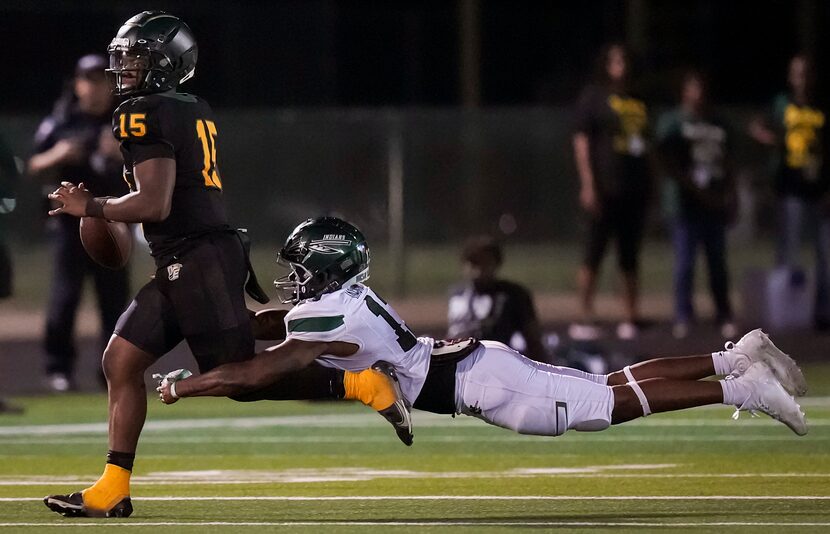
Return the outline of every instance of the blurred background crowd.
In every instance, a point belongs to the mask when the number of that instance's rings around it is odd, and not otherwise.
[[[16,360],[14,369],[35,368],[48,388],[60,392],[75,388],[76,319],[85,279],[93,283],[100,325],[90,346],[101,348],[129,297],[131,277],[147,277],[136,257],[131,270],[109,271],[89,261],[79,242],[76,219],[64,216],[47,221],[45,195],[61,179],[84,183],[97,195],[123,195],[119,152],[108,123],[117,101],[108,93],[103,52],[120,23],[142,9],[165,9],[186,20],[198,38],[200,54],[196,78],[181,89],[204,97],[217,110],[220,122],[219,158],[232,220],[248,229],[266,258],[298,221],[325,213],[343,216],[364,228],[375,253],[372,279],[393,298],[419,302],[408,321],[433,334],[499,339],[542,361],[608,352],[602,340],[643,341],[649,333],[683,341],[703,330],[716,339],[735,339],[746,325],[796,331],[819,339],[830,326],[830,168],[822,163],[828,140],[825,125],[829,4],[818,0],[777,1],[651,0],[564,2],[461,0],[427,2],[321,1],[55,1],[2,2],[0,24],[7,41],[0,54],[11,68],[0,87],[0,294],[0,360]],[[698,255],[704,259],[706,283],[694,281]]]

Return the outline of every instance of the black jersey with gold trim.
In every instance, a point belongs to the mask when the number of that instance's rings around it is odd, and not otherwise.
[[[164,221],[144,223],[144,234],[150,245],[152,255],[160,262],[174,253],[184,244],[186,238],[228,228],[222,193],[222,183],[217,163],[217,144],[218,133],[213,112],[205,101],[193,95],[177,93],[171,91],[128,99],[117,108],[113,116],[113,133],[120,142],[125,164],[124,177],[132,190],[136,190],[133,168],[144,161],[156,158],[170,158],[176,160],[176,179],[169,216]]]

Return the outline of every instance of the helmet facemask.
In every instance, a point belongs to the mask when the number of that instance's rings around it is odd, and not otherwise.
[[[173,88],[193,77],[195,73],[195,68],[190,69],[178,80],[171,79],[176,75],[172,62],[162,53],[145,48],[133,47],[129,48],[111,47],[109,51],[110,63],[110,68],[106,69],[114,93],[121,96],[136,95],[157,92]]]
[[[134,49],[110,49],[109,54],[110,66],[106,71],[108,77],[114,93],[118,95],[126,95],[139,94],[147,90],[148,75],[151,73],[153,61],[149,50]]]
[[[284,304],[294,304],[308,297],[301,296],[309,292],[308,284],[315,277],[312,273],[302,265],[297,263],[289,262],[278,256],[277,264],[289,267],[289,273],[279,278],[274,281],[278,299]]]
[[[287,260],[280,254],[277,259],[277,263],[290,269],[288,274],[275,280],[274,283],[279,300],[284,304],[295,304],[303,300],[317,298],[324,294],[346,287],[366,281],[369,277],[368,265],[369,261],[368,249],[362,242],[357,248],[356,254],[360,255],[364,268],[356,272],[349,268],[355,265],[353,254],[342,256],[327,267],[314,273],[300,263]],[[349,278],[344,280],[346,273],[352,274]]]

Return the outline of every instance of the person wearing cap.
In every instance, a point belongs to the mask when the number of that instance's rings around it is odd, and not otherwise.
[[[105,73],[109,61],[104,55],[90,54],[80,58],[76,65],[74,75],[55,104],[52,113],[41,122],[35,134],[33,156],[28,160],[27,173],[43,180],[45,189],[52,190],[55,183],[66,180],[76,183],[82,182],[97,196],[121,196],[129,191],[121,176],[122,160],[117,143],[110,132],[110,122],[115,103]],[[79,219],[68,215],[51,218],[54,253],[44,344],[47,357],[47,383],[52,390],[60,392],[74,388],[73,376],[76,348],[73,337],[74,323],[85,277],[90,276],[94,281],[101,321],[101,343],[105,346],[120,314],[127,304],[129,295],[129,274],[127,269],[109,270],[94,263],[83,249],[79,234]]]

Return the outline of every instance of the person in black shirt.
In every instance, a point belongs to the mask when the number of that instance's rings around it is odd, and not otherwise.
[[[56,104],[53,113],[42,121],[35,136],[35,153],[28,162],[29,173],[55,180],[81,180],[92,193],[100,196],[121,195],[127,192],[127,187],[121,176],[122,160],[116,143],[107,132],[114,103],[105,74],[107,60],[103,55],[91,54],[79,59],[71,86]],[[129,269],[111,270],[94,263],[85,252],[80,241],[78,219],[69,215],[62,215],[54,219],[54,259],[44,344],[47,355],[47,384],[56,392],[66,391],[72,387],[76,348],[73,337],[74,324],[85,277],[93,278],[101,319],[101,348],[106,345],[119,316],[126,306],[129,294]]]
[[[111,83],[117,94],[129,97],[113,112],[112,132],[120,142],[125,165],[124,174],[132,192],[118,197],[93,196],[83,183],[64,182],[49,196],[59,204],[49,215],[73,215],[142,223],[157,268],[154,278],[141,289],[119,319],[102,359],[109,390],[109,450],[103,476],[89,488],[67,495],[50,495],[44,499],[45,506],[62,515],[124,517],[132,513],[129,484],[139,436],[146,416],[147,398],[143,372],[182,340],[186,340],[202,372],[222,364],[254,358],[254,329],[242,288],[263,304],[268,300],[257,283],[246,254],[247,241],[228,225],[223,199],[223,181],[217,162],[219,131],[211,107],[200,97],[176,92],[177,86],[194,76],[198,49],[192,31],[183,21],[167,13],[146,11],[127,20],[109,46]],[[358,399],[379,411],[398,430],[400,420],[409,420],[392,375],[371,369],[355,373],[328,368],[316,364],[294,374],[270,388],[234,399],[239,401],[326,398]],[[285,336],[284,311],[275,310],[274,336]]]
[[[771,115],[767,121],[754,121],[750,126],[750,135],[757,141],[774,149],[774,188],[778,197],[779,219],[776,261],[778,265],[792,268],[798,264],[803,226],[811,228],[815,239],[816,273],[815,327],[821,330],[830,329],[830,171],[823,161],[828,141],[825,112],[818,104],[815,90],[813,61],[807,55],[796,55],[790,60],[788,78],[790,92],[776,96]]]
[[[13,285],[13,271],[11,257],[7,243],[6,232],[7,219],[16,206],[16,193],[19,174],[15,158],[3,138],[0,138],[0,299],[11,296]]]
[[[728,223],[734,220],[737,208],[737,197],[729,159],[731,136],[726,124],[712,110],[707,101],[707,85],[701,73],[690,71],[683,78],[680,106],[675,110],[664,113],[659,119],[656,134],[661,161],[670,178],[665,188],[673,197],[674,208],[675,294],[675,321],[673,333],[676,338],[686,338],[694,318],[692,299],[696,247],[700,244],[704,247],[709,273],[710,285],[716,309],[716,321],[720,326],[722,337],[733,338],[736,333],[729,296],[729,285],[726,261],[726,230]]]
[[[448,338],[457,339],[469,337],[499,341],[537,361],[547,362],[548,358],[541,341],[541,333],[530,292],[520,285],[497,277],[497,272],[502,264],[503,257],[501,248],[495,240],[488,236],[480,236],[466,241],[462,253],[463,268],[466,280],[451,289],[448,307]]]
[[[599,331],[593,324],[597,273],[610,238],[616,236],[618,248],[618,262],[624,281],[624,320],[618,325],[617,333],[620,338],[631,339],[637,335],[638,307],[638,258],[651,186],[651,181],[646,156],[648,150],[647,137],[648,116],[646,104],[629,90],[629,58],[623,45],[613,44],[606,47],[600,56],[599,82],[589,85],[583,90],[576,107],[573,146],[575,161],[580,181],[579,203],[588,216],[590,229],[584,257],[578,278],[583,321],[571,325],[569,332],[572,338],[589,339],[597,337]]]
[[[11,297],[13,290],[13,268],[10,251],[7,242],[6,231],[7,219],[16,206],[16,193],[19,174],[15,159],[4,139],[0,138],[0,299]],[[0,413],[22,413],[22,408],[7,401],[0,397]]]

